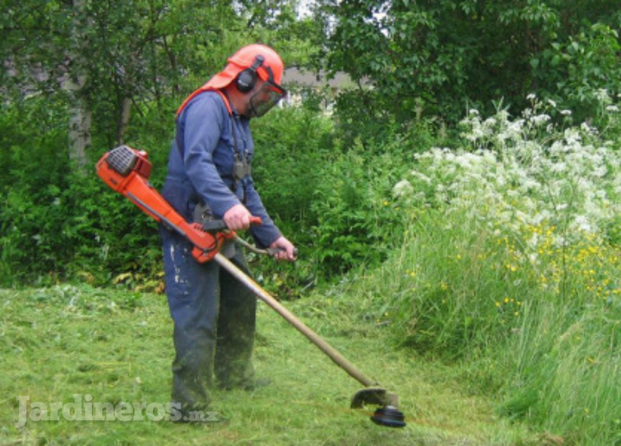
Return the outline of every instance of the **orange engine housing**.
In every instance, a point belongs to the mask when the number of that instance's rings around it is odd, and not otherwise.
[[[173,208],[148,182],[152,167],[146,152],[137,150],[125,145],[106,152],[96,164],[96,173],[108,186],[126,197],[144,212],[159,222],[182,235],[194,245],[192,254],[201,264],[210,260],[220,251],[225,240],[235,237],[235,232],[218,232],[214,233],[203,231],[201,225],[196,223],[190,224],[180,215]]]

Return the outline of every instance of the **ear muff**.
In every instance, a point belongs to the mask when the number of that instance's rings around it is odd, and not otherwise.
[[[262,55],[257,55],[251,67],[247,68],[240,72],[236,79],[236,86],[239,91],[243,93],[247,93],[253,89],[255,85],[257,77],[257,71],[259,67],[263,64],[264,58]]]

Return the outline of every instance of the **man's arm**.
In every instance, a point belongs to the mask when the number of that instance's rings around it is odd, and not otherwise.
[[[240,201],[224,182],[218,172],[213,159],[213,154],[219,142],[224,124],[224,119],[228,119],[228,116],[223,114],[220,104],[216,102],[216,98],[208,94],[202,94],[193,102],[188,105],[184,111],[184,120],[183,137],[184,145],[183,156],[184,168],[192,184],[200,197],[211,209],[216,216],[221,218],[235,206],[240,205]]]

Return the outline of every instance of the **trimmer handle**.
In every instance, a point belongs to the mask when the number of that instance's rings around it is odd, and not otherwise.
[[[221,232],[229,229],[224,220],[211,220],[203,223],[202,226],[203,231],[212,233],[213,232]],[[262,218],[255,216],[251,216],[250,220],[250,224],[254,226],[262,224]]]
[[[285,248],[268,248],[264,250],[267,252],[265,253],[273,257],[274,256],[280,252],[285,250],[283,249]],[[296,248],[295,247],[293,253],[295,258],[297,259],[298,255],[298,249]]]

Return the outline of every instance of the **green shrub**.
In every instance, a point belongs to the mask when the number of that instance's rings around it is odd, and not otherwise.
[[[154,223],[127,201],[107,188],[95,174],[94,164],[110,147],[102,147],[96,142],[90,150],[86,173],[81,172],[68,162],[67,148],[66,112],[62,101],[34,98],[6,107],[0,123],[0,132],[4,149],[0,156],[0,163],[6,173],[0,182],[3,200],[0,212],[0,222],[2,254],[0,266],[2,286],[15,286],[33,284],[47,284],[67,280],[85,280],[98,285],[108,285],[121,274],[143,275],[140,281],[155,280],[159,257],[159,240]],[[163,150],[155,150],[151,153],[160,154]]]
[[[98,285],[122,282],[134,287],[143,284],[153,288],[161,276],[159,241],[155,223],[119,195],[108,189],[94,173],[94,163],[115,144],[106,133],[95,132],[84,176],[67,163],[66,109],[61,99],[43,101],[35,98],[7,108],[2,121],[4,151],[0,157],[0,163],[8,174],[0,182],[4,199],[2,211],[2,260],[3,284],[46,283],[67,280],[87,280]],[[411,129],[408,134],[383,143],[368,141],[345,146],[330,117],[305,107],[276,109],[266,118],[252,122],[256,151],[253,176],[265,205],[282,231],[300,248],[300,260],[294,265],[262,263],[260,278],[265,286],[284,295],[297,295],[296,288],[337,276],[361,263],[378,264],[394,244],[393,234],[400,232],[401,214],[392,212],[391,187],[404,174],[414,146],[418,152],[433,137],[426,125]],[[150,181],[158,190],[163,185],[174,127],[175,106],[172,100],[135,111],[125,142],[134,148],[146,150],[153,165]]]
[[[394,245],[393,234],[401,232],[400,222],[403,216],[394,211],[391,195],[393,185],[406,171],[413,146],[423,152],[422,143],[434,139],[429,128],[421,123],[404,137],[395,133],[393,139],[384,142],[356,140],[347,146],[330,118],[309,110],[288,108],[280,110],[256,123],[254,128],[256,151],[255,181],[267,208],[281,227],[300,248],[304,260],[298,263],[297,273],[303,282],[333,278],[363,263],[378,265]],[[395,132],[394,128],[384,131]]]
[[[29,273],[35,270],[49,272],[55,269],[57,252],[68,252],[69,247],[62,243],[62,233],[58,230],[64,219],[58,199],[63,189],[67,187],[67,164],[66,133],[62,124],[65,113],[63,104],[35,97],[27,101],[10,106],[4,105],[0,121],[0,143],[2,147],[0,154],[0,168],[4,169],[0,182],[0,191],[2,198],[0,209],[0,243],[2,247],[2,284],[21,283]]]
[[[394,181],[403,171],[403,165],[398,162],[399,156],[383,155],[373,155],[367,156],[361,146],[356,146],[346,152],[333,157],[329,165],[322,170],[316,189],[311,210],[318,218],[312,230],[313,238],[312,242],[315,250],[317,261],[321,263],[328,276],[339,275],[363,263],[370,265],[378,265],[394,245],[392,235],[401,230],[397,226],[400,220],[399,214],[391,205],[391,187]]]

